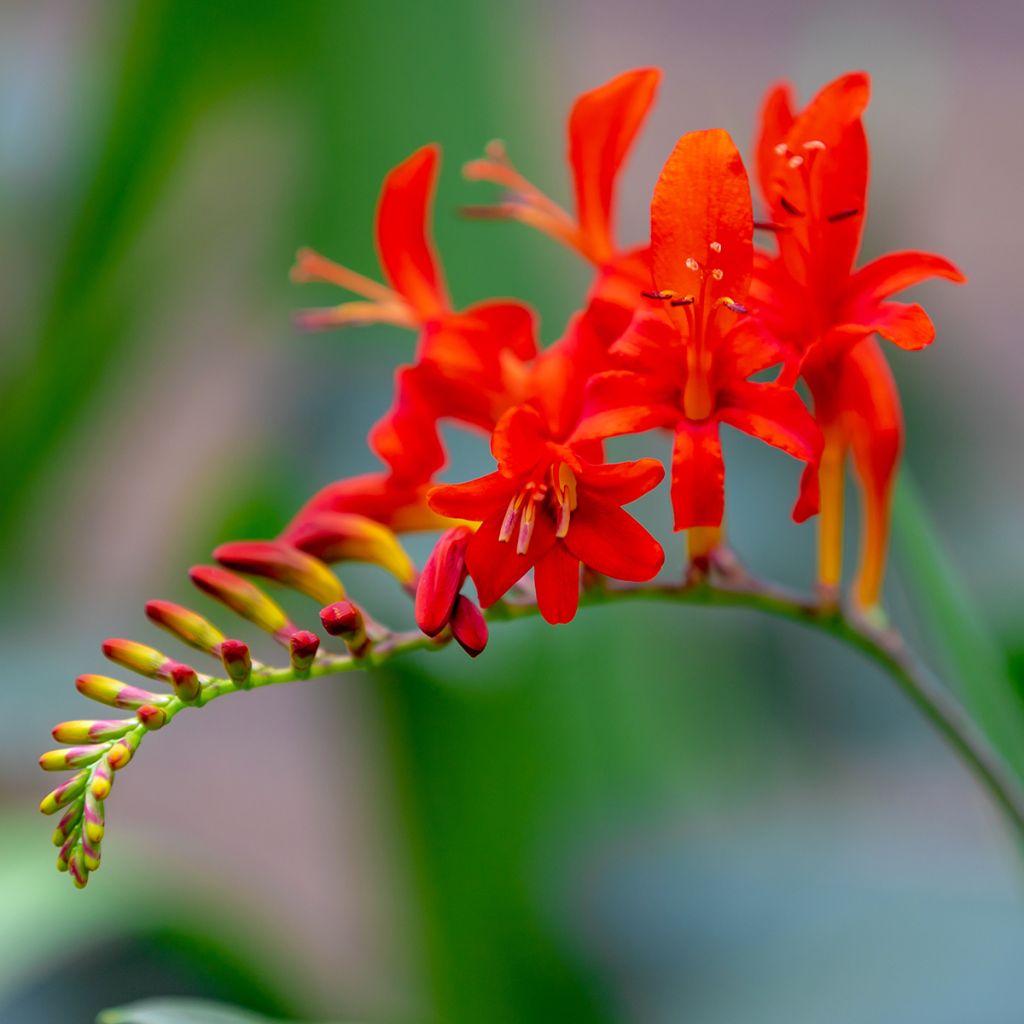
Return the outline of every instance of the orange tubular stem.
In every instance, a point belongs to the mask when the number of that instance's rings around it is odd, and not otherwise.
[[[883,586],[889,537],[893,488],[891,484],[880,494],[870,494],[865,491],[863,498],[863,519],[860,562],[852,596],[856,607],[863,612],[869,612],[879,608]]]
[[[846,445],[834,435],[826,433],[824,449],[819,467],[820,495],[820,509],[818,535],[818,578],[819,586],[823,592],[838,595],[842,577],[844,510],[844,484]]]
[[[691,566],[701,571],[707,571],[711,554],[721,545],[724,537],[724,529],[721,525],[717,527],[693,527],[687,531],[687,548],[688,556]]]

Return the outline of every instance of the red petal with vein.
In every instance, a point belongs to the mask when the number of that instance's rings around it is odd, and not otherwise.
[[[507,477],[515,477],[529,472],[547,452],[547,431],[540,413],[534,408],[527,406],[517,406],[504,415],[494,430],[491,442],[491,451],[499,466],[500,472]]]
[[[570,551],[586,565],[597,572],[615,579],[637,582],[649,580],[660,570],[664,562],[664,551],[652,535],[631,516],[620,508],[594,500],[581,501],[571,518],[569,531],[565,541]]]
[[[920,305],[889,302],[880,305],[871,313],[859,316],[855,324],[842,324],[840,330],[844,332],[859,329],[866,333],[877,333],[887,340],[906,350],[918,350],[928,346],[935,339],[935,328],[930,318]]]
[[[678,531],[698,526],[720,526],[724,511],[724,482],[725,470],[719,435],[719,425],[715,419],[696,423],[684,419],[679,422],[676,429],[672,463],[671,494],[674,513],[674,529]]]
[[[482,521],[499,512],[503,514],[508,502],[514,493],[514,488],[507,477],[497,472],[463,483],[437,485],[429,490],[428,501],[431,508],[442,515],[451,518]]]
[[[545,510],[538,510],[533,536],[526,554],[517,554],[515,537],[505,543],[498,538],[504,515],[503,511],[484,522],[469,544],[467,551],[467,566],[477,590],[481,606],[487,608],[496,602],[520,579],[524,576],[555,542],[555,525]]]
[[[417,586],[415,602],[415,619],[420,629],[429,636],[435,636],[442,631],[451,618],[462,586],[467,577],[466,550],[474,531],[464,527],[456,527],[442,534],[427,560]]]
[[[611,257],[616,247],[613,240],[612,211],[616,180],[622,164],[653,102],[660,76],[660,70],[649,68],[624,72],[604,85],[579,97],[572,109],[569,121],[569,157],[573,171],[578,219],[590,257],[601,264]]]
[[[584,493],[598,497],[602,503],[620,506],[634,501],[660,484],[664,477],[664,467],[655,459],[645,458],[631,462],[588,466],[580,480],[580,488]]]
[[[576,441],[609,437],[642,432],[657,427],[674,425],[679,416],[677,402],[679,389],[647,376],[629,371],[608,371],[593,378],[588,388],[583,417],[573,436]]]
[[[389,173],[384,182],[377,213],[377,246],[382,267],[389,282],[417,312],[423,321],[439,317],[450,307],[441,270],[436,257],[430,235],[431,206],[439,161],[440,151],[436,145],[428,145],[418,150]]]
[[[818,426],[795,390],[775,384],[745,382],[720,391],[718,414],[719,419],[803,461],[816,461],[820,455],[822,441]]]
[[[939,255],[917,251],[905,251],[887,254],[861,267],[850,277],[846,289],[847,303],[854,308],[863,305],[874,305],[909,287],[931,278],[937,277],[963,284],[967,279],[952,262]]]
[[[756,147],[757,161],[756,168],[759,186],[763,196],[767,197],[771,196],[778,155],[775,151],[776,146],[783,142],[794,120],[792,92],[792,86],[788,83],[780,83],[768,91],[760,114],[760,131]]]
[[[535,565],[535,584],[538,607],[543,618],[550,624],[563,624],[572,621],[578,609],[580,584],[580,561],[561,542],[555,542]]]
[[[680,139],[664,167],[655,188],[652,204],[652,273],[657,290],[672,290],[681,295],[695,293],[699,287],[699,275],[686,266],[688,258],[721,269],[724,277],[714,285],[714,294],[730,296],[738,301],[743,301],[749,287],[752,261],[752,210],[749,183],[741,157],[728,133],[718,128],[686,134]],[[718,243],[722,250],[715,254],[710,248],[712,243]]]

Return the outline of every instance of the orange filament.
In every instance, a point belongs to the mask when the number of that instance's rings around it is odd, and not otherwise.
[[[841,583],[843,554],[844,488],[846,446],[833,435],[826,434],[824,448],[819,469],[820,493],[820,509],[818,533],[818,578],[820,587],[827,591],[838,591]]]

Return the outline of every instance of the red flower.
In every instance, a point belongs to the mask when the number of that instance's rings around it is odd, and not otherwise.
[[[928,345],[936,335],[932,322],[920,305],[889,302],[891,296],[931,276],[962,283],[964,276],[944,257],[914,251],[889,254],[853,271],[867,206],[868,150],[861,117],[869,98],[869,79],[865,73],[849,73],[826,86],[799,116],[793,113],[789,86],[779,86],[770,93],[764,106],[758,152],[759,178],[779,248],[777,257],[758,254],[752,295],[766,328],[789,349],[787,380],[801,372],[813,394],[815,415],[826,441],[821,463],[822,514],[819,531],[819,579],[825,588],[838,588],[841,575],[843,485],[846,456],[851,451],[864,496],[864,540],[855,598],[864,608],[878,604],[884,573],[893,482],[904,434],[898,392],[881,350],[870,336],[875,333],[910,351]]]
[[[793,389],[777,384],[750,382],[747,378],[779,361],[778,349],[763,338],[744,306],[751,276],[752,224],[750,190],[740,155],[724,130],[692,132],[679,140],[656,185],[652,206],[652,274],[657,291],[649,295],[662,306],[639,314],[626,334],[611,349],[624,368],[599,374],[592,383],[586,416],[576,438],[598,438],[667,426],[675,431],[671,490],[676,530],[705,528],[690,536],[691,557],[703,559],[717,543],[724,510],[724,466],[719,436],[720,424],[730,424],[810,464],[817,460],[820,441],[816,425]],[[816,510],[813,478],[805,476],[806,485],[793,515],[800,520]]]
[[[525,405],[510,410],[499,423],[491,440],[499,471],[465,484],[436,486],[429,495],[430,507],[443,515],[477,521],[482,524],[466,546],[466,567],[476,586],[482,607],[490,607],[533,567],[539,611],[549,623],[563,623],[572,620],[578,607],[581,563],[596,572],[621,580],[640,581],[652,578],[661,568],[664,553],[655,539],[620,507],[654,488],[664,476],[661,465],[653,459],[610,465],[594,464],[583,459],[575,448],[555,439],[538,409]]]
[[[575,218],[526,179],[511,165],[500,142],[489,145],[486,158],[467,163],[464,174],[472,180],[488,181],[508,189],[508,195],[500,205],[468,208],[474,216],[516,219],[546,233],[582,255],[600,271],[593,295],[631,310],[637,305],[637,291],[650,285],[647,246],[621,249],[614,238],[614,197],[619,172],[652,105],[661,75],[659,69],[649,68],[625,72],[605,84],[580,96],[573,105],[568,122],[569,160],[573,178],[576,212]]]
[[[377,214],[376,233],[379,256],[388,285],[382,285],[333,262],[308,249],[301,250],[292,273],[293,280],[331,282],[365,299],[303,312],[296,318],[300,326],[314,329],[378,322],[391,323],[421,332],[415,364],[397,370],[395,406],[370,432],[371,448],[400,476],[411,483],[426,481],[446,460],[436,426],[439,418],[450,417],[491,431],[498,418],[515,400],[519,364],[536,353],[533,314],[524,304],[501,300],[483,302],[460,312],[452,309],[430,234],[430,209],[439,163],[438,147],[426,145],[389,173],[383,186]]]

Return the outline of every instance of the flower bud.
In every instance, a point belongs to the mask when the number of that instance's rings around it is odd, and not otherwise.
[[[66,806],[77,798],[84,791],[89,775],[89,770],[82,770],[50,792],[42,801],[40,805],[40,812],[49,815]]]
[[[330,635],[342,638],[353,657],[360,658],[364,657],[370,652],[371,644],[366,631],[364,618],[359,608],[348,599],[326,607],[320,613],[321,621],[325,629]]]
[[[84,808],[82,815],[83,832],[90,842],[97,846],[102,840],[105,830],[105,813],[103,801],[96,798],[90,790],[86,790]]]
[[[466,549],[474,531],[464,526],[458,526],[444,532],[438,540],[427,560],[417,586],[415,605],[415,616],[417,624],[424,633],[432,637],[438,635],[450,621],[461,589],[467,578]]]
[[[197,587],[239,615],[266,631],[287,642],[287,636],[294,630],[284,612],[277,604],[255,585],[232,572],[219,567],[199,565],[189,571],[190,578]]]
[[[226,639],[221,643],[219,651],[226,673],[232,681],[244,689],[250,681],[252,669],[252,662],[250,650],[247,644],[241,641],[232,639]]]
[[[82,859],[86,872],[90,873],[99,869],[100,863],[100,850],[98,845],[95,845],[90,842],[87,835],[83,833],[80,841],[81,845]]]
[[[289,649],[292,667],[297,672],[307,672],[313,663],[320,644],[320,639],[316,634],[305,630],[298,630],[289,637]]]
[[[69,805],[57,825],[52,836],[53,845],[58,847],[62,846],[77,827],[81,819],[84,805],[84,797],[80,797]]]
[[[185,703],[192,703],[197,700],[201,692],[201,685],[198,675],[194,669],[187,665],[176,662],[170,662],[165,668],[176,696]]]
[[[52,729],[52,735],[55,740],[62,743],[77,744],[99,742],[119,738],[135,727],[135,719],[120,719],[118,720],[77,720],[60,723]]]
[[[110,638],[103,642],[102,649],[105,656],[112,661],[134,672],[151,677],[158,677],[161,666],[168,660],[166,656],[152,647],[126,639]]]
[[[82,846],[78,845],[71,853],[68,863],[68,869],[77,888],[82,889],[86,887],[88,880],[88,869],[85,863],[85,856]]]
[[[113,780],[112,770],[108,759],[104,758],[92,768],[92,781],[89,786],[89,792],[99,801],[105,800],[111,791]]]
[[[229,569],[269,579],[308,595],[322,605],[345,599],[344,586],[322,561],[283,541],[230,542],[219,547],[213,553],[214,558]]]
[[[224,638],[222,633],[202,616],[183,606],[167,601],[156,600],[146,603],[145,610],[147,617],[155,624],[168,631],[190,646],[206,653],[216,655],[217,648]]]
[[[461,594],[457,600],[451,620],[452,634],[461,647],[473,658],[477,657],[486,647],[488,640],[488,628],[482,612],[473,601]]]
[[[58,749],[46,752],[39,759],[40,767],[46,771],[59,771],[87,767],[99,759],[108,750],[108,745],[82,746]]]
[[[141,737],[138,732],[133,732],[113,744],[106,758],[112,771],[116,772],[129,763],[138,747]]]
[[[347,561],[360,561],[376,564],[392,574],[404,585],[411,583],[415,576],[415,567],[393,531],[372,519],[355,513],[324,512],[311,517],[293,532],[289,538],[298,548],[328,563]]]
[[[168,698],[119,681],[108,677],[92,674],[79,676],[76,682],[76,687],[84,696],[103,704],[123,709],[136,710],[146,704],[162,705],[167,703]]]
[[[155,731],[160,729],[166,724],[167,718],[166,712],[163,709],[156,706],[147,704],[139,708],[137,712],[137,719],[147,731]]]

